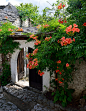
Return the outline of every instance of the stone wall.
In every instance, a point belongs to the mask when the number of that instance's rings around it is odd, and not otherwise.
[[[86,82],[86,61],[82,60],[84,59],[79,59],[84,61],[80,61],[82,62],[79,64],[79,60],[76,61],[75,68],[76,66],[77,70],[72,72],[73,80],[73,82],[69,83],[69,87],[67,88],[71,88],[75,89],[75,93],[74,91],[73,96],[75,98],[81,97],[80,96],[83,90],[85,90]]]
[[[68,83],[68,88],[71,89],[75,89],[75,92],[72,94],[73,98],[78,99],[79,99],[81,95],[84,91],[86,88],[85,89],[86,83],[86,61],[81,58],[81,59],[76,60],[75,67],[76,68],[77,68],[76,72],[75,70],[71,73],[73,81],[69,82]],[[79,60],[82,60],[80,64],[79,61]],[[62,86],[64,86],[63,82],[61,85]],[[85,93],[86,95],[86,92]]]

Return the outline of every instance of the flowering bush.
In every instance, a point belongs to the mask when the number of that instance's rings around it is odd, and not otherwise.
[[[50,78],[53,73],[55,74],[55,79],[51,80],[50,83],[54,83],[55,86],[51,86],[55,89],[53,93],[54,97],[54,102],[58,101],[59,100],[61,101],[63,106],[66,106],[68,101],[69,103],[72,99],[71,93],[72,94],[74,90],[69,90],[68,87],[68,82],[70,82],[73,80],[72,77],[71,73],[74,69],[74,65],[77,59],[81,58],[79,57],[85,57],[86,59],[86,44],[85,35],[82,34],[85,34],[85,20],[80,26],[78,22],[76,24],[76,21],[72,22],[68,22],[68,19],[66,23],[67,24],[63,24],[64,19],[62,20],[61,18],[58,22],[58,19],[52,20],[46,23],[49,27],[45,28],[44,25],[41,25],[40,29],[39,27],[39,31],[38,34],[34,35],[34,37],[38,36],[37,40],[41,41],[42,42],[34,47],[38,49],[38,52],[33,57],[33,58],[37,58],[38,63],[37,67],[38,71],[38,75],[39,73],[41,77],[44,73],[42,72],[47,68],[49,72],[50,70]],[[66,6],[63,6],[61,2],[59,6],[58,4],[58,10],[63,8]],[[59,85],[62,84],[65,86],[63,88]],[[73,23],[73,29],[72,27],[71,23],[72,25]],[[31,40],[31,38],[27,40]]]
[[[46,70],[47,67],[50,72],[50,75],[52,75],[54,71],[55,76],[55,80],[54,78],[51,82],[55,83],[56,87],[53,87],[57,90],[59,89],[59,85],[62,84],[64,84],[64,92],[66,93],[68,86],[68,82],[71,82],[72,80],[71,72],[74,70],[74,64],[77,58],[83,57],[85,54],[83,49],[81,53],[79,48],[78,51],[79,51],[81,55],[78,55],[77,52],[77,48],[81,43],[81,41],[79,39],[79,35],[81,34],[81,30],[76,23],[73,23],[73,27],[72,29],[72,25],[66,26],[66,27],[62,24],[57,23],[53,25],[52,25],[56,20],[56,22],[59,20],[55,19],[55,21],[53,20],[48,22],[49,28],[48,26],[45,31],[45,28],[45,27],[41,25],[40,29],[39,27],[39,32],[38,34],[34,35],[31,35],[29,40],[34,39],[42,42],[39,44],[35,44],[35,50],[33,51],[34,53],[37,48],[36,54],[33,54],[32,52],[33,57],[32,61],[26,66],[30,68],[35,68],[35,66],[38,70],[38,74],[41,76],[44,75],[44,72],[42,71]],[[67,105],[67,101],[65,101],[62,99],[61,99],[63,106]],[[37,58],[37,65],[34,65],[34,61],[33,63],[34,58]],[[72,99],[72,97],[69,97],[69,100],[67,97],[64,99],[68,99],[68,101],[71,101]],[[57,100],[55,96],[54,101],[55,103]],[[53,31],[53,30],[56,32],[51,33],[49,33]],[[41,34],[40,34],[42,31],[43,35]],[[82,26],[83,28],[83,23]],[[43,33],[44,32],[46,33]],[[31,57],[32,59],[32,56]]]

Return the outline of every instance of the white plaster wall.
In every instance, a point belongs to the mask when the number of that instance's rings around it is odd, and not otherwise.
[[[50,85],[50,83],[49,85],[50,79],[50,72],[48,71],[44,71],[43,80],[43,93],[46,89],[44,86],[45,85],[48,89]]]
[[[13,24],[14,26],[19,27],[20,27],[21,22],[19,17],[18,17]]]
[[[26,78],[26,58],[25,60],[26,56],[26,47],[24,47],[24,75]]]
[[[27,18],[24,22],[23,20],[22,27],[28,27],[29,26],[29,22]]]
[[[24,47],[24,75],[25,77],[29,76],[29,68],[27,68],[27,63],[29,62],[27,58],[26,60],[26,55],[28,52],[28,47]]]

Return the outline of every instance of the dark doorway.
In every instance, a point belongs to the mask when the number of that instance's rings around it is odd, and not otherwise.
[[[37,89],[41,91],[42,91],[42,76],[39,76],[36,68],[34,69],[29,69],[29,83],[30,87],[36,88]],[[28,53],[32,53],[33,49],[32,48],[28,48]]]
[[[17,68],[18,76],[18,80],[22,79],[24,75],[24,47],[19,53],[17,61]]]

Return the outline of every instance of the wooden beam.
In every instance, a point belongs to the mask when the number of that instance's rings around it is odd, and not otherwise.
[[[8,36],[8,38],[12,38],[14,40],[26,40],[30,38],[25,35],[12,35],[14,36],[10,35],[12,36]]]

